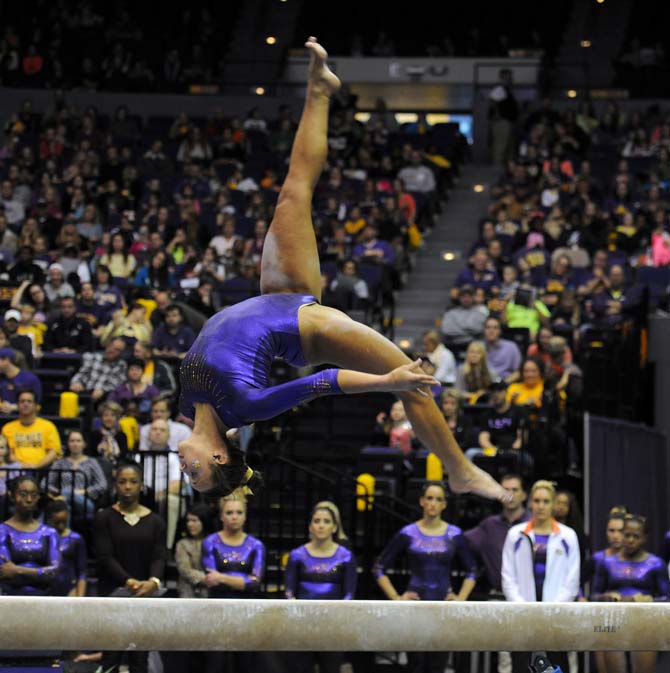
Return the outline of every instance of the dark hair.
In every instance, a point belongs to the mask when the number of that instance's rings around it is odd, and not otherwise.
[[[500,483],[506,480],[514,479],[518,480],[520,484],[523,491],[527,490],[523,478],[520,474],[511,472],[503,475],[500,479]]]
[[[111,271],[107,265],[102,264],[98,264],[96,267],[95,272],[96,282],[97,280],[97,275],[98,271],[102,270],[104,272],[108,275],[108,280],[110,280],[111,282],[112,276]]]
[[[639,524],[644,534],[647,535],[648,531],[647,518],[643,516],[638,514],[629,513],[624,516],[624,526],[628,523],[635,523]]]
[[[576,497],[572,492],[565,489],[561,489],[556,491],[556,498],[560,495],[567,495],[569,506],[569,510],[564,523],[571,528],[579,532],[583,531],[583,517],[578,503]]]
[[[212,513],[209,507],[205,504],[201,502],[193,504],[187,508],[184,517],[184,525],[188,514],[198,518],[201,522],[203,526],[203,536],[206,536],[213,532],[214,527],[212,523]],[[185,526],[184,530],[186,538],[188,536],[188,532]]]
[[[442,481],[426,481],[422,486],[421,493],[421,497],[425,496],[426,493],[429,488],[434,486],[442,489],[446,498],[447,494],[447,489],[445,485]]]
[[[17,403],[22,394],[31,394],[33,397],[33,401],[37,403],[37,397],[35,392],[34,389],[25,387],[19,389],[16,394]]]
[[[168,312],[177,311],[183,319],[184,317],[184,313],[182,307],[177,304],[173,303],[171,303],[166,307],[165,311],[166,315]]]
[[[43,495],[38,481],[34,476],[26,474],[17,476],[8,483],[8,490],[13,500],[14,499],[19,486],[21,484],[27,481],[31,482],[36,486],[39,496],[40,502]]]
[[[118,464],[115,473],[115,482],[122,470],[127,469],[131,469],[135,472],[143,483],[143,471],[140,465],[134,462],[130,462],[123,461]]]
[[[69,509],[66,502],[63,498],[59,497],[50,500],[47,505],[45,509],[45,517],[48,519],[55,514],[62,512],[69,513]]]
[[[251,476],[247,478],[248,467],[244,454],[237,443],[228,438],[224,437],[224,441],[227,447],[228,459],[225,464],[215,464],[212,469],[212,488],[202,492],[207,498],[220,498],[228,495],[241,486],[247,486],[254,494],[262,487],[263,479],[260,472],[253,470]]]

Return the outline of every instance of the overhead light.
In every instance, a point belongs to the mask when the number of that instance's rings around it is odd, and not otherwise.
[[[573,89],[569,89],[566,93],[567,97],[570,98],[576,98],[577,96],[577,91]]]
[[[263,96],[265,93],[265,88],[260,86],[255,88],[254,93],[259,96]]]
[[[410,348],[412,344],[410,340],[408,339],[402,339],[398,342],[398,346],[402,349],[406,350]]]
[[[456,255],[452,252],[447,252],[443,253],[443,259],[446,261],[453,261],[456,257]]]
[[[266,39],[266,44],[271,45],[277,44],[276,43],[276,37],[272,36],[268,36]]]
[[[474,192],[479,193],[483,192],[485,188],[484,185],[480,184],[475,184],[473,188],[473,190]]]
[[[597,4],[604,4],[605,0],[596,0]]]
[[[583,48],[590,48],[591,46],[591,41],[587,39],[580,41],[580,46]]]

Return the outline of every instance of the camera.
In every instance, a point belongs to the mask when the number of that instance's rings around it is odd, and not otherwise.
[[[518,287],[515,292],[514,297],[514,304],[527,307],[531,307],[535,304],[537,293],[536,288]]]

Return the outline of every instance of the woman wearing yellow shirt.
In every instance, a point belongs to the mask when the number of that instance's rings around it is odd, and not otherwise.
[[[540,407],[542,402],[542,397],[544,389],[544,376],[542,363],[533,358],[526,358],[523,362],[521,370],[522,377],[521,381],[510,385],[507,390],[507,403],[517,405],[529,405]]]
[[[134,256],[129,253],[127,244],[122,234],[116,233],[111,238],[109,251],[100,257],[99,263],[109,268],[113,277],[116,278],[129,279],[134,273],[136,266],[136,260]]]
[[[345,230],[348,234],[354,236],[360,233],[365,227],[367,223],[365,218],[362,215],[361,207],[355,204],[351,209],[344,224]]]
[[[100,336],[101,345],[106,346],[112,338],[121,337],[129,345],[138,342],[150,342],[152,333],[152,325],[146,318],[146,312],[145,308],[142,304],[136,303],[131,305],[127,315],[124,316],[122,309],[114,312],[112,321],[104,328]]]

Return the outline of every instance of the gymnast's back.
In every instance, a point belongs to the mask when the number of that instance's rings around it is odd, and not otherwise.
[[[298,311],[300,307],[317,301],[313,296],[288,293],[273,293],[252,298],[221,310],[207,321],[182,362],[180,369],[181,391],[180,412],[193,419],[193,403],[200,402],[212,404],[226,426],[237,427],[258,419],[246,417],[238,402],[246,390],[267,388],[270,384],[270,371],[274,357],[280,357],[293,366],[300,367],[306,364],[302,351],[298,323]]]

